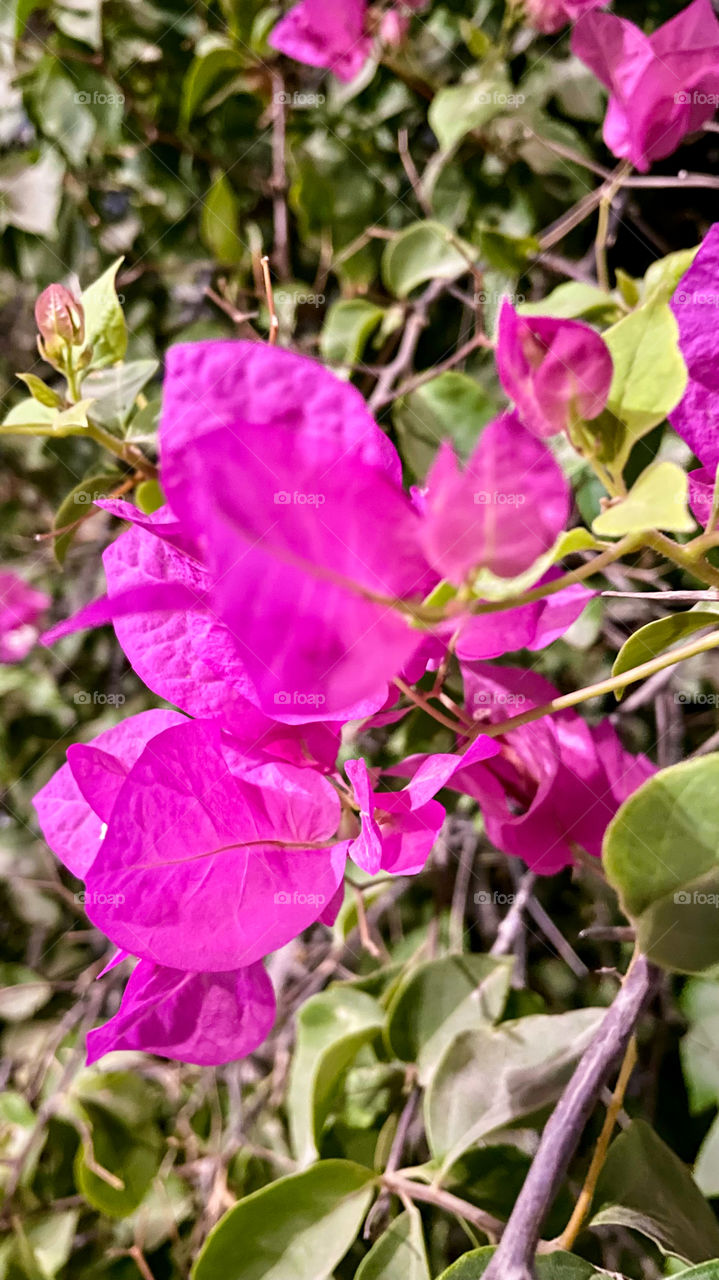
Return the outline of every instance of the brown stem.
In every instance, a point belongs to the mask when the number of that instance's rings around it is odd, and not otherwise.
[[[543,1222],[554,1199],[607,1077],[617,1059],[624,1053],[639,1018],[652,992],[657,972],[644,955],[636,953],[621,988],[579,1064],[566,1090],[544,1129],[538,1150],[497,1249],[485,1274],[484,1280],[534,1280],[533,1264]]]

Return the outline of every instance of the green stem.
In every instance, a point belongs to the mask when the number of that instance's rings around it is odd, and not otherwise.
[[[719,587],[719,571],[712,566],[701,556],[694,556],[673,540],[665,535],[656,531],[649,531],[644,536],[644,540],[647,545],[689,573],[709,586]]]
[[[159,473],[157,467],[147,459],[137,447],[130,442],[122,441],[118,439],[99,425],[88,420],[87,433],[92,439],[122,461],[137,468],[145,474],[148,478],[157,479]]]
[[[678,663],[719,646],[719,630],[711,634],[637,666],[628,671],[554,699],[549,702],[501,722],[477,725],[477,734],[484,734],[490,737],[496,737],[548,715],[574,706],[582,702],[623,688]]]

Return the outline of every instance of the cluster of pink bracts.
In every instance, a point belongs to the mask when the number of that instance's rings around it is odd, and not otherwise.
[[[626,755],[609,724],[593,730],[574,711],[544,718],[492,739],[480,728],[547,702],[557,692],[534,672],[487,661],[522,649],[539,650],[567,630],[591,595],[580,583],[502,613],[473,614],[465,603],[440,626],[419,625],[423,599],[441,582],[455,588],[545,570],[543,581],[553,580],[552,549],[569,521],[571,497],[567,482],[543,438],[602,411],[611,381],[611,361],[601,336],[576,321],[522,318],[505,302],[497,341],[499,374],[516,407],[487,426],[465,467],[445,443],[421,491],[403,490],[399,456],[354,388],[308,358],[255,343],[215,342],[176,346],[168,354],[160,437],[161,477],[168,504],[151,517],[116,499],[98,504],[130,524],[103,554],[108,593],[46,638],[111,620],[126,657],[151,690],[180,710],[144,712],[68,752],[68,761],[35,798],[43,832],[61,861],[85,883],[86,913],[120,950],[117,958],[138,957],[117,1015],[88,1037],[91,1061],[113,1048],[139,1048],[205,1065],[239,1058],[261,1043],[274,1020],[273,992],[261,961],[316,921],[331,923],[340,907],[347,859],[369,873],[414,874],[423,868],[446,814],[436,792],[447,787],[476,799],[494,845],[548,875],[572,862],[577,845],[598,856],[603,830],[621,802],[653,769],[646,759]],[[413,683],[440,664],[451,641],[464,677],[463,729],[452,752],[403,760],[386,779],[358,758],[337,769],[339,737],[347,723],[392,724],[408,712],[394,679]]]
[[[629,160],[639,171],[646,172],[653,162],[672,154],[688,134],[695,131],[714,115],[719,97],[719,25],[709,0],[696,0],[648,37],[632,22],[598,10],[608,0],[525,0],[526,20],[540,32],[553,33],[572,22],[571,49],[609,89],[610,97],[604,127],[604,142],[617,157]],[[274,29],[269,40],[277,50],[302,63],[331,70],[341,80],[350,81],[360,72],[373,50],[371,12],[365,0],[300,0]],[[402,0],[381,15],[375,25],[384,44],[397,44],[406,32],[409,12],[423,9],[427,0]]]

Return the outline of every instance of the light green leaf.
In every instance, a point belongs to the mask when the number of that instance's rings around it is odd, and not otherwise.
[[[49,387],[36,375],[29,373],[17,373],[17,378],[23,382],[31,393],[32,398],[47,407],[54,409],[61,408],[63,400],[56,391]]]
[[[605,832],[603,858],[608,879],[619,894],[623,911],[635,924],[639,948],[655,963],[679,972],[700,973],[719,961],[719,754],[677,764],[654,775],[625,801]]]
[[[694,1178],[702,1194],[708,1197],[714,1197],[719,1196],[719,1117],[716,1117],[702,1143],[698,1153],[694,1168]]]
[[[627,497],[607,507],[593,522],[592,528],[595,533],[603,537],[620,537],[628,533],[657,529],[675,532],[692,532],[695,528],[695,523],[688,509],[688,479],[685,471],[674,462],[666,460],[653,463],[640,475]]]
[[[419,479],[424,479],[442,440],[451,439],[461,456],[468,457],[475,445],[483,428],[494,415],[496,407],[494,402],[478,382],[466,374],[455,371],[446,371],[416,390],[394,401],[392,416],[403,456]]]
[[[166,499],[159,481],[152,479],[140,482],[136,489],[135,494],[137,505],[144,514],[152,514],[165,503]]]
[[[297,1038],[289,1084],[287,1106],[293,1150],[300,1164],[305,1165],[317,1158],[319,1141],[323,1126],[342,1078],[362,1046],[373,1039],[384,1025],[385,1015],[381,1005],[365,993],[346,986],[334,986],[306,1001],[298,1013]]]
[[[201,215],[200,234],[204,243],[218,261],[227,264],[236,264],[242,261],[245,255],[245,248],[239,234],[239,221],[238,204],[234,191],[224,174],[220,174],[214,182],[205,198]]]
[[[594,1203],[600,1210],[594,1214],[590,1225],[619,1225],[639,1231],[653,1241],[662,1252],[696,1263],[719,1255],[719,1225],[685,1165],[644,1121],[635,1120],[615,1140],[611,1146],[598,1183]]]
[[[52,7],[52,15],[59,30],[71,38],[87,45],[96,51],[102,48],[102,0],[58,0]]]
[[[644,302],[669,302],[685,273],[689,270],[699,249],[698,245],[693,248],[676,251],[652,263],[645,274],[644,281]]]
[[[123,359],[127,349],[127,332],[123,312],[116,292],[116,274],[124,258],[120,257],[95,281],[80,295],[84,312],[86,345],[92,348],[91,369],[98,369]]]
[[[35,161],[24,155],[12,155],[0,161],[0,232],[9,225],[31,234],[56,239],[58,231],[58,219],[65,165],[55,151],[48,150]]]
[[[394,1220],[388,1229],[379,1237],[362,1262],[355,1275],[354,1280],[431,1280],[425,1246],[420,1213],[412,1206]]]
[[[715,604],[710,601],[686,611],[655,620],[638,629],[622,646],[612,667],[612,675],[622,674],[663,653],[681,640],[705,628],[719,625],[719,602]],[[617,700],[621,699],[623,691],[618,689],[615,693]]]
[[[689,1025],[688,1030],[681,1040],[679,1048],[683,1074],[689,1100],[689,1107],[692,1114],[696,1115],[719,1103],[719,982],[711,977],[692,979],[686,982],[680,995],[680,1004],[682,1012]]]
[[[689,1269],[674,1273],[672,1280],[719,1280],[719,1260],[714,1260],[705,1262]]]
[[[323,361],[335,365],[354,365],[359,361],[369,338],[377,328],[385,313],[385,309],[361,298],[337,301],[329,308],[320,337],[320,349]]]
[[[482,1030],[462,1032],[452,1043],[440,1061],[425,1096],[425,1115],[430,1151],[443,1159],[443,1167],[449,1167],[468,1148],[491,1133],[554,1102],[561,1094],[579,1058],[590,1042],[605,1013],[602,1009],[588,1008],[555,1015],[531,1015]]]
[[[502,1014],[509,992],[513,964],[511,960],[480,954],[444,956],[423,964],[408,975],[395,992],[388,1010],[387,1039],[391,1052],[402,1061],[417,1062],[420,1083],[426,1084],[448,1046],[460,1032],[491,1026]]]
[[[30,1018],[52,997],[52,986],[31,969],[23,965],[12,962],[0,963],[0,1019],[20,1022]]]
[[[192,1270],[192,1280],[327,1280],[354,1241],[373,1196],[375,1175],[370,1170],[347,1161],[326,1159],[301,1173],[279,1179],[242,1200],[225,1215],[210,1234]]]
[[[459,84],[446,86],[439,89],[432,99],[428,113],[429,123],[443,151],[449,151],[468,133],[481,127],[495,116],[512,109],[516,104],[517,95],[513,92],[505,67],[472,69]]]
[[[614,371],[607,407],[624,426],[625,432],[623,443],[613,462],[614,469],[621,471],[634,443],[665,418],[681,399],[687,384],[687,372],[679,347],[678,325],[667,303],[651,302],[637,309],[610,328],[603,335],[612,356]]]
[[[469,264],[474,258],[474,252],[469,245],[464,253],[460,251],[451,233],[441,223],[429,220],[412,224],[386,245],[382,257],[381,271],[384,283],[389,292],[403,299],[417,286],[429,280],[440,279],[455,279],[469,270]]]
[[[152,359],[143,359],[119,364],[90,373],[84,378],[82,386],[83,395],[94,398],[92,419],[109,430],[122,431],[131,415],[138,395],[157,371],[159,363]]]
[[[571,319],[580,318],[600,320],[617,314],[619,309],[609,293],[593,285],[572,281],[560,285],[540,301],[529,303],[525,302],[518,305],[517,310],[521,315],[532,316],[548,316]]]

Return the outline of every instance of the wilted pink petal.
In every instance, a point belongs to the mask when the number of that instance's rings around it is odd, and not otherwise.
[[[212,1066],[240,1059],[258,1047],[269,1033],[275,1018],[275,1000],[271,982],[261,963],[238,969],[221,972],[189,973],[140,960],[129,979],[119,1011],[106,1024],[89,1032],[87,1037],[88,1065],[115,1050],[139,1050],[202,1066]]]
[[[94,796],[86,798],[80,789],[69,764],[64,764],[33,799],[41,829],[48,844],[63,864],[76,876],[84,878],[97,853],[102,837],[104,817],[93,806]],[[151,739],[171,726],[186,723],[185,717],[174,711],[150,710],[128,718],[97,736],[91,749],[99,747],[100,753],[111,756],[123,771],[129,771]],[[70,751],[84,750],[76,747]]]
[[[719,223],[715,223],[708,231],[691,266],[682,279],[671,300],[671,306],[679,327],[679,344],[689,375],[686,391],[678,406],[668,415],[671,424],[713,476],[719,462]]]
[[[573,320],[519,315],[506,297],[499,315],[496,357],[498,373],[507,394],[514,403],[524,426],[538,436],[543,437],[569,430],[576,421],[595,418],[606,405],[613,374],[612,359],[604,339],[588,325]]]
[[[154,737],[131,770],[118,797],[106,835],[87,875],[87,913],[112,941],[144,959],[189,970],[226,970],[249,964],[281,946],[317,919],[341,882],[347,845],[333,843],[341,811],[336,791],[321,775],[284,764],[243,767],[237,752],[224,753],[216,724],[193,720]]]
[[[427,512],[420,535],[428,561],[443,576],[459,586],[474,569],[487,568],[499,577],[516,577],[552,546],[568,521],[570,505],[569,487],[557,462],[543,443],[523,427],[516,414],[507,412],[485,428],[467,466],[462,470],[450,445],[443,444],[428,476]]]
[[[371,51],[371,40],[364,34],[365,0],[300,0],[274,28],[269,37],[269,43],[274,48],[297,61],[316,67],[329,68],[341,80],[350,81],[358,74]]]
[[[8,570],[0,570],[0,663],[14,663],[22,660],[34,645],[38,636],[37,619],[51,604],[47,595],[30,587],[14,573]]]
[[[697,130],[714,115],[719,89],[719,24],[709,0],[696,0],[649,36],[628,20],[606,13],[589,13],[579,18],[572,36],[572,49],[610,90],[610,99],[604,126],[604,141],[616,156],[628,159],[642,172],[646,172],[654,161],[670,155],[688,134]]]

